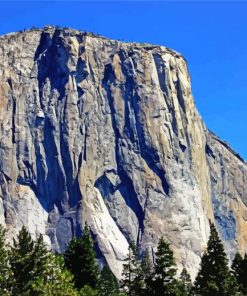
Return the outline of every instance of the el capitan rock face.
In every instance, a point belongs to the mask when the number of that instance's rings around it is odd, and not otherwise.
[[[0,36],[0,222],[6,226],[9,238],[15,235],[24,223],[35,238],[41,232],[56,251],[63,252],[73,235],[80,235],[86,221],[89,225],[96,239],[99,259],[106,260],[116,275],[120,277],[122,264],[127,252],[129,241],[134,240],[144,249],[148,248],[151,253],[161,235],[168,237],[180,266],[185,265],[194,277],[209,235],[209,219],[215,220],[228,254],[232,256],[237,248],[243,253],[247,247],[247,170],[245,162],[224,143],[206,129],[194,105],[186,62],[180,54],[165,47],[115,41],[91,34],[74,30],[48,27],[43,30],[36,29]]]

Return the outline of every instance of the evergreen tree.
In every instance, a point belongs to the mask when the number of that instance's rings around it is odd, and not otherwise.
[[[246,254],[244,258],[237,252],[231,266],[232,272],[236,279],[240,288],[241,292],[245,295],[247,295],[247,258]]]
[[[76,288],[79,290],[85,285],[91,286],[92,288],[96,287],[99,275],[98,267],[92,239],[88,226],[85,226],[83,236],[79,238],[74,238],[70,241],[68,249],[65,253],[64,257],[65,259],[65,263],[69,271],[73,274]]]
[[[35,259],[39,259],[35,255],[34,251],[35,247],[35,244],[30,235],[24,226],[19,233],[16,239],[13,240],[13,247],[11,247],[10,256],[10,264],[14,279],[13,290],[13,295],[28,295],[28,291],[31,289],[32,283],[35,279],[36,275],[34,270],[36,264]]]
[[[35,240],[34,247],[32,257],[31,257],[33,261],[33,270],[32,272],[34,276],[34,278],[47,277],[47,273],[49,272],[49,266],[50,262],[49,261],[51,256],[43,239],[43,237],[40,233],[40,235],[37,240],[36,242]]]
[[[232,268],[232,273],[240,284],[241,281],[241,279],[243,272],[242,268],[243,266],[243,259],[241,255],[237,252],[235,255],[234,259],[232,263],[231,270]]]
[[[26,230],[24,226],[17,237],[17,240],[13,239],[13,246],[10,251],[10,264],[13,274],[12,295],[23,295],[21,296],[30,295],[45,296],[49,295],[58,296],[62,295],[65,296],[77,296],[77,292],[73,289],[72,276],[65,268],[63,258],[49,252],[43,240],[43,238],[41,234],[37,240],[38,241],[33,241],[27,230]]]
[[[98,296],[98,292],[97,290],[92,288],[91,286],[86,285],[80,290],[78,295],[81,296]]]
[[[140,278],[142,282],[142,286],[140,295],[141,295],[145,296],[150,294],[152,287],[151,289],[152,283],[152,278],[153,268],[147,249],[143,254],[140,265]]]
[[[0,295],[10,295],[11,285],[12,278],[12,274],[10,269],[8,257],[8,252],[5,245],[5,231],[2,226],[1,224],[0,227]]]
[[[57,296],[77,296],[78,294],[74,288],[73,277],[71,273],[65,268],[64,260],[62,256],[57,255],[50,253],[48,257],[48,261],[47,268],[46,272],[39,277],[36,281],[32,283],[32,295],[43,296],[50,296],[48,295]]]
[[[98,296],[114,296],[118,295],[118,282],[116,278],[109,268],[110,267],[104,266],[101,271],[100,274],[100,276],[97,287],[98,287]]]
[[[10,252],[10,264],[14,279],[12,289],[13,295],[61,295],[59,291],[64,291],[63,295],[75,295],[70,291],[73,291],[71,281],[71,277],[68,272],[64,268],[61,262],[62,258],[60,259],[48,251],[41,234],[37,240],[38,241],[33,241],[30,235],[24,226],[17,237],[17,240],[13,239],[13,246]],[[66,294],[67,288],[69,292]]]
[[[175,261],[172,250],[170,249],[170,245],[162,236],[158,244],[154,269],[154,273],[153,277],[154,279],[152,284],[153,292],[154,296],[164,296],[168,295],[171,296],[180,295],[179,287],[178,282],[175,278],[177,270]]]
[[[180,275],[180,282],[179,280],[181,294],[184,296],[190,296],[192,292],[192,282],[189,274],[186,269],[187,268],[183,268],[183,269]]]
[[[211,222],[210,227],[210,235],[206,251],[203,255],[201,262],[201,267],[195,282],[195,286],[194,290],[196,295],[205,296],[229,296],[238,295],[238,286],[236,281],[231,274],[228,266],[228,262],[224,248],[222,243],[219,237],[215,226]]]
[[[143,282],[141,276],[141,271],[140,262],[138,254],[138,250],[134,242],[131,242],[129,246],[127,259],[126,257],[125,262],[126,262],[123,266],[123,270],[121,283],[120,284],[123,292],[131,296],[137,296],[141,295],[143,287]]]
[[[242,262],[241,266],[243,271],[240,281],[241,290],[245,296],[246,294],[247,296],[247,254],[245,254],[245,255]]]

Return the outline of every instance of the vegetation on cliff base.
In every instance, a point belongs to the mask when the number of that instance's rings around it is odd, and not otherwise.
[[[153,265],[147,252],[141,253],[137,246],[131,241],[129,251],[124,263],[122,277],[120,283],[115,277],[109,268],[105,266],[100,270],[97,263],[96,254],[94,250],[94,243],[88,226],[85,227],[82,237],[72,239],[65,254],[61,255],[55,254],[48,250],[41,235],[35,242],[24,226],[11,246],[5,243],[5,230],[0,225],[0,295],[7,296],[26,296],[30,295],[39,296],[122,296],[209,296],[247,296],[247,254],[244,258],[237,252],[230,270],[227,257],[215,226],[210,224],[210,236],[206,250],[202,257],[200,269],[193,285],[189,274],[184,267],[179,277],[177,270],[175,259],[169,242],[162,237],[160,238],[154,258]]]
[[[215,226],[211,222],[210,227],[210,235],[206,250],[202,257],[201,263],[201,267],[195,281],[194,286],[194,291],[195,295],[210,296],[214,295],[215,296],[241,295],[240,290],[235,277],[232,275],[228,265],[228,260],[222,243],[220,239]]]

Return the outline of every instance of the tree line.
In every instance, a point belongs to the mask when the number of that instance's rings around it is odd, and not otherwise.
[[[0,295],[11,296],[45,295],[64,296],[181,296],[247,296],[247,255],[243,257],[237,252],[230,269],[228,260],[215,226],[211,222],[210,229],[210,235],[206,250],[203,254],[199,271],[193,284],[185,267],[178,276],[175,259],[169,243],[162,237],[160,238],[154,258],[154,263],[150,260],[148,252],[141,252],[133,242],[130,243],[128,253],[123,266],[122,280],[118,281],[107,266],[99,270],[93,241],[89,227],[85,226],[82,237],[72,238],[65,254],[56,254],[48,250],[41,234],[35,242],[24,226],[11,246],[5,242],[5,230],[0,225]]]

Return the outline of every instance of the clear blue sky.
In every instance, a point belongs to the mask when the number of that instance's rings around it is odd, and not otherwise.
[[[146,42],[168,46],[182,53],[187,59],[192,80],[192,88],[197,107],[208,127],[224,140],[228,141],[235,150],[247,160],[247,32],[247,2],[184,2],[172,2],[112,1],[108,2],[102,1],[92,1],[88,2],[82,1],[73,2],[47,1],[43,2],[29,1],[4,2],[0,1],[0,34],[34,26],[41,27],[47,24],[65,26],[95,32],[113,38],[128,41]]]

